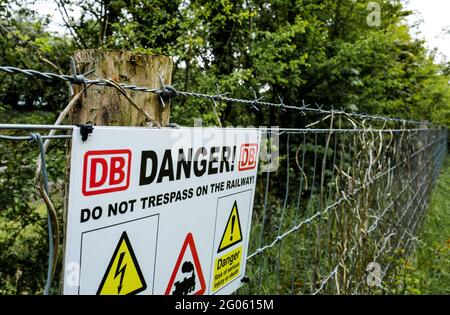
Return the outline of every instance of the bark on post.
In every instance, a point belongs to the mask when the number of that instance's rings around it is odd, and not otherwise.
[[[93,78],[111,79],[117,82],[152,88],[161,88],[161,75],[165,85],[171,85],[173,61],[170,57],[120,51],[86,50],[80,50],[75,53],[74,57],[77,67],[77,73],[85,73],[93,69],[95,70],[88,78]],[[116,88],[105,86],[90,86],[87,91],[87,96],[82,95],[69,114],[69,124],[84,124],[88,123],[98,126],[146,126],[146,119]],[[170,106],[169,100],[165,100],[165,108],[161,106],[158,95],[151,93],[126,90],[131,99],[162,126],[166,126],[169,122]],[[63,226],[65,235],[67,219],[67,208],[70,166],[69,162],[66,171],[66,182],[64,203]],[[70,154],[71,150],[70,141],[67,141],[67,160],[70,161]],[[82,86],[74,86],[74,95],[81,91]],[[64,277],[61,277],[60,290],[63,286]],[[65,249],[65,237],[63,246]]]
[[[165,84],[171,84],[173,62],[169,57],[158,55],[152,55],[120,51],[88,50],[80,50],[75,53],[74,57],[79,73],[85,73],[95,68],[95,72],[88,78],[97,78],[111,79],[118,82],[153,88],[159,88],[161,84],[160,76],[162,76]],[[135,109],[125,97],[115,88],[100,86],[91,86],[88,90],[87,97],[83,96],[74,108],[70,115],[71,123],[76,124],[92,123],[93,125],[112,126],[145,126],[145,117]],[[163,109],[160,104],[158,96],[152,93],[127,90],[127,92],[136,103],[153,118],[165,127],[169,122],[170,105],[167,100]],[[75,93],[81,90],[83,86],[75,86]]]

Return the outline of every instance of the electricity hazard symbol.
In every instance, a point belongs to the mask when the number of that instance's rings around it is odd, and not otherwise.
[[[179,255],[172,274],[165,292],[166,295],[200,295],[204,293],[206,289],[206,286],[200,262],[192,234],[188,233],[185,240]]]
[[[97,292],[98,295],[124,295],[135,294],[145,290],[147,286],[144,278],[126,232],[123,232],[110,261]]]
[[[159,215],[150,215],[145,217],[124,222],[120,224],[114,224],[98,229],[92,229],[81,234],[79,258],[80,271],[79,278],[79,285],[76,293],[82,295],[92,295],[97,294],[106,295],[117,295],[138,294],[143,295],[154,294],[155,274],[159,228]]]
[[[242,241],[242,234],[240,221],[237,203],[235,200],[223,234],[217,253],[219,253]]]

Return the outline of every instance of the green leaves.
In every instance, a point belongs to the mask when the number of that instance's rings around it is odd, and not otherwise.
[[[367,0],[360,1],[328,0],[319,1],[305,0],[217,0],[213,1],[201,0],[115,0],[93,1],[58,0],[59,7],[67,22],[65,36],[52,34],[46,31],[49,20],[24,6],[14,12],[9,1],[0,0],[0,64],[45,71],[69,73],[69,60],[75,49],[94,48],[133,50],[146,53],[171,55],[174,60],[173,82],[179,90],[213,93],[230,92],[229,96],[248,99],[259,97],[271,102],[279,102],[281,96],[285,104],[298,105],[312,103],[325,104],[324,109],[335,108],[415,119],[427,119],[450,127],[450,64],[436,64],[421,42],[412,39],[404,19],[411,12],[403,11],[400,1],[381,0],[381,25],[373,28],[367,24]],[[0,269],[0,292],[37,292],[43,282],[44,268],[37,271],[42,279],[33,274],[33,265],[45,266],[45,222],[39,200],[33,192],[34,163],[37,153],[28,143],[16,144],[0,143],[0,167],[8,166],[0,174],[0,231],[0,252],[7,253],[0,264],[7,267]],[[68,103],[66,83],[45,83],[28,77],[0,74],[0,122],[52,123],[57,113]],[[222,125],[301,127],[322,118],[309,113],[306,118],[295,112],[262,107],[257,111],[248,106],[179,97],[172,100],[171,121],[191,127],[195,118],[202,118],[205,126],[218,125],[216,110]],[[61,171],[66,160],[61,146],[54,146],[49,152],[49,174],[59,191],[64,177]],[[315,149],[321,154],[323,147],[305,147],[310,156]],[[17,234],[18,244],[12,235],[23,228],[26,234]],[[329,120],[315,126],[329,128]],[[75,16],[73,8],[78,8],[80,14]],[[31,252],[27,257],[18,250]],[[10,244],[17,244],[17,248],[9,249]],[[21,274],[17,283],[15,274]]]
[[[42,290],[44,282],[47,264],[47,213],[46,208],[35,188],[35,165],[39,150],[37,144],[24,141],[18,142],[0,141],[0,253],[0,292],[11,294],[37,294]],[[49,148],[47,156],[47,164],[50,184],[51,199],[61,217],[66,162],[64,145],[52,143]],[[0,122],[18,123],[51,124],[54,118],[52,114],[39,111],[25,113],[9,110],[0,113]],[[25,134],[17,131],[10,134]]]

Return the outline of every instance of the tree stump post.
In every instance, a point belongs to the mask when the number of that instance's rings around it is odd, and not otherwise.
[[[171,84],[173,63],[170,57],[120,51],[86,50],[80,50],[75,53],[74,57],[78,73],[85,73],[91,70],[95,70],[90,77],[109,79],[117,82],[155,88],[161,87],[161,76],[166,84]],[[92,86],[88,89],[86,97],[82,96],[70,114],[71,124],[80,124],[89,123],[100,126],[146,126],[145,117],[135,109],[125,97],[116,88],[101,86]],[[169,124],[170,103],[166,101],[164,109],[160,104],[158,94],[145,92],[126,90],[132,99],[146,112],[163,126]],[[74,90],[75,94],[81,90],[83,86],[76,86]]]
[[[81,74],[94,70],[88,77],[92,79],[96,78],[109,79],[117,82],[152,88],[162,88],[161,77],[165,85],[171,85],[173,61],[170,57],[158,55],[152,55],[122,51],[109,51],[90,49],[92,50],[82,50],[75,52],[74,57],[77,73]],[[148,126],[145,116],[135,108],[116,88],[108,86],[92,86],[88,87],[86,95],[82,95],[69,113],[69,124],[91,124],[95,126]],[[159,100],[159,96],[153,93],[139,91],[125,90],[128,94],[140,108],[148,114],[162,126],[167,126],[169,122],[170,106],[170,100],[165,101],[164,108]],[[66,231],[67,218],[71,146],[72,142],[68,141],[66,158],[69,162],[66,171],[66,182],[63,215],[63,223],[64,235]],[[78,85],[73,87],[75,96],[84,86]],[[60,288],[63,288],[64,277],[60,283]],[[65,250],[65,237],[64,237],[63,247]]]

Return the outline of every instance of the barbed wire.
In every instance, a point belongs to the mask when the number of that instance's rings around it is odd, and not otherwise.
[[[377,237],[378,241],[377,249],[373,254],[373,261],[377,262],[381,255],[385,255],[389,253],[393,255],[398,255],[397,250],[402,244],[406,258],[408,255],[409,244],[412,238],[417,238],[416,232],[416,228],[421,225],[420,218],[416,219],[418,214],[422,219],[425,214],[431,191],[434,186],[433,180],[428,177],[428,179],[418,183],[416,187],[411,186],[417,177],[424,174],[431,166],[432,172],[432,177],[439,171],[446,152],[445,137],[442,137],[440,141],[444,140],[443,144],[437,148],[433,149],[431,156],[426,157],[427,161],[424,161],[419,169],[415,169],[415,174],[401,190],[394,199],[396,203],[406,190],[410,190],[413,194],[408,197],[408,203],[404,206],[405,210],[401,211],[397,210],[399,216],[388,218],[388,228],[382,232],[383,238]],[[381,220],[386,214],[388,209],[392,207],[392,203],[385,208],[380,216],[368,230],[367,234],[371,233],[379,224]],[[384,270],[380,270],[381,277],[386,276],[389,269],[393,262],[390,258]],[[358,294],[358,289],[365,283],[363,280],[356,283],[353,294]],[[362,245],[357,243],[350,250],[349,255],[352,255]],[[402,242],[405,235],[411,236],[404,245]],[[404,219],[407,213],[410,218],[404,223]],[[394,237],[401,235],[396,241]],[[391,243],[393,241],[397,244],[393,246]],[[382,290],[387,289],[379,285]]]
[[[120,83],[116,84],[122,88],[140,92],[153,93],[159,95],[162,102],[164,98],[173,98],[177,96],[191,97],[209,100],[215,103],[216,101],[223,102],[245,104],[257,109],[256,105],[261,106],[277,107],[283,110],[290,109],[298,111],[305,115],[306,112],[311,112],[321,114],[342,115],[356,118],[364,120],[376,120],[386,122],[395,122],[404,124],[419,125],[433,125],[428,121],[420,121],[362,113],[347,112],[342,109],[336,110],[332,109],[330,110],[324,109],[324,105],[320,105],[316,103],[310,104],[306,104],[303,100],[301,106],[285,104],[280,97],[280,103],[265,102],[261,101],[261,97],[258,98],[256,94],[254,99],[242,99],[225,96],[225,93],[215,94],[200,93],[198,92],[178,91],[172,85],[165,85],[161,82],[161,88],[152,88],[130,84]],[[86,87],[88,85],[107,86],[114,87],[111,80],[103,79],[87,79],[86,76],[92,73],[68,75],[45,72],[29,69],[25,69],[9,66],[0,66],[0,71],[10,74],[20,74],[45,80],[56,80],[68,82]]]
[[[410,185],[415,182],[415,181],[422,171],[429,167],[425,162],[416,173],[400,191],[394,199],[388,206],[384,208],[380,215],[375,218],[375,222],[370,226],[367,232],[368,233],[369,233],[376,229],[380,220],[384,218],[388,211],[390,209],[394,206],[395,202],[400,198],[407,189],[411,189]],[[444,151],[443,147],[440,151],[437,151],[433,153],[432,158],[436,155],[440,154]],[[422,189],[417,189],[414,196],[412,197],[410,202],[412,202],[420,191]],[[409,205],[406,207],[409,208]]]
[[[72,130],[76,127],[78,126],[74,125],[52,125],[32,124],[0,124],[0,130],[53,130]]]
[[[31,141],[35,140],[30,136],[16,136],[0,135],[0,140],[22,141],[26,140]],[[41,139],[47,140],[48,139],[67,139],[73,137],[70,135],[54,135],[50,136],[41,136]]]
[[[345,195],[333,203],[329,205],[322,211],[318,211],[310,217],[300,222],[282,234],[275,237],[272,242],[268,244],[256,249],[252,254],[248,255],[247,260],[249,260],[253,257],[275,246],[279,242],[291,234],[299,230],[302,226],[307,225],[317,218],[319,218],[330,210],[337,207],[343,202],[348,200],[348,198],[356,194],[365,188],[392,171],[401,166],[408,160],[420,153],[424,151],[435,144],[447,138],[445,136],[441,136],[436,139],[425,146],[419,150],[408,156],[395,165],[389,168],[385,171],[378,174],[370,180],[368,182],[364,183],[349,193],[350,194]]]
[[[281,98],[279,104],[262,102],[255,96],[255,100],[245,100],[226,97],[222,94],[213,95],[190,92],[180,92],[170,86],[162,85],[161,89],[152,89],[130,85],[120,84],[114,81],[101,79],[95,80],[87,80],[84,75],[67,76],[8,67],[0,67],[0,69],[8,73],[36,76],[45,80],[61,80],[75,84],[85,84],[115,87],[116,84],[122,89],[127,89],[157,94],[161,97],[174,97],[178,95],[207,99],[213,101],[236,102],[254,106],[259,105],[276,106],[282,109],[294,109],[303,112],[312,111],[323,114],[331,114],[320,121],[331,117],[331,126],[333,126],[333,115],[338,114],[366,119],[376,119],[400,122],[404,125],[397,127],[403,129],[386,128],[386,124],[380,129],[374,129],[369,125],[363,124],[353,125],[354,129],[346,128],[315,129],[311,128],[266,128],[269,132],[281,135],[287,135],[286,148],[287,152],[286,159],[286,192],[281,210],[281,218],[277,229],[263,243],[262,238],[265,221],[272,214],[266,214],[268,186],[270,173],[267,171],[266,190],[259,243],[255,246],[256,250],[246,257],[249,263],[255,264],[256,259],[250,260],[255,256],[262,253],[259,260],[268,258],[269,249],[279,245],[277,257],[275,263],[275,286],[278,294],[280,275],[284,270],[281,265],[281,246],[283,239],[300,231],[304,231],[307,239],[312,239],[310,229],[327,227],[321,222],[328,221],[331,215],[337,215],[339,208],[356,200],[359,194],[377,187],[382,187],[380,195],[385,191],[389,195],[375,207],[367,210],[368,216],[372,221],[360,230],[356,238],[351,241],[355,244],[344,249],[340,257],[330,252],[328,258],[330,262],[326,268],[321,267],[311,251],[306,251],[310,257],[305,259],[305,270],[309,260],[314,259],[312,286],[307,286],[306,276],[305,272],[305,280],[298,283],[303,283],[305,290],[311,289],[312,295],[332,290],[329,284],[334,278],[337,291],[345,287],[346,275],[357,263],[358,255],[363,255],[365,242],[361,240],[372,232],[379,233],[374,238],[374,252],[369,255],[377,260],[379,255],[394,251],[406,241],[406,248],[412,240],[404,237],[413,236],[425,212],[428,201],[431,184],[437,174],[433,174],[417,186],[412,183],[430,168],[435,172],[440,168],[430,162],[437,161],[442,162],[442,155],[446,150],[446,145],[441,144],[437,150],[433,149],[430,154],[426,153],[429,148],[440,142],[446,142],[447,132],[442,128],[428,122],[410,121],[400,119],[354,113],[347,113],[343,111],[326,110],[316,104],[314,108],[307,105],[299,106],[289,106],[284,104]],[[336,190],[332,199],[319,203],[317,207],[307,209],[301,223],[296,217],[293,221],[287,222],[290,214],[287,202],[290,184],[289,180],[290,170],[289,152],[292,148],[294,141],[290,142],[289,135],[294,139],[292,135],[299,134],[303,139],[303,155],[305,151],[305,138],[315,138],[313,147],[314,155],[313,177],[309,202],[314,201],[318,194],[314,190],[314,182],[316,174],[316,161],[320,161],[317,155],[318,148],[317,135],[322,134],[328,135],[352,133],[342,138],[346,140],[341,142],[341,160],[358,161],[350,165],[353,168],[366,167],[361,177],[355,177],[341,190]],[[0,124],[0,130],[35,130],[70,131],[78,126],[72,125],[26,125]],[[338,171],[336,178],[342,173],[346,178],[350,178],[350,172],[336,164],[337,141],[335,137],[334,142],[334,153],[331,183],[335,179],[334,168]],[[27,140],[35,140],[32,136],[0,135],[0,140],[10,140],[14,141]],[[387,158],[385,163],[373,171],[375,163],[382,151],[386,155],[393,154],[393,160]],[[361,156],[355,153],[368,150],[368,166],[359,162]],[[41,139],[63,139],[70,138],[71,134],[63,135],[48,134],[50,136],[42,136]],[[318,153],[324,155],[322,166],[322,174],[327,170],[324,165],[327,156],[331,158],[328,154],[328,141],[323,152]],[[400,172],[406,172],[405,176],[398,176],[397,183],[392,184],[393,176]],[[345,141],[351,146],[351,138],[355,149],[345,151]],[[369,146],[375,146],[375,137],[380,143],[380,149],[376,150]],[[373,183],[387,177],[387,185]],[[407,122],[424,126],[406,128]],[[345,255],[349,256],[353,267],[345,263]],[[411,152],[409,146],[402,146],[403,141],[407,142],[412,141]],[[259,283],[261,287],[262,269],[260,263],[259,273],[260,273]],[[357,141],[361,141],[365,144],[358,150]],[[397,201],[403,208],[399,210],[391,210],[397,207]],[[384,142],[388,143],[385,150],[380,150]],[[366,144],[367,138],[372,138],[372,144]],[[316,246],[320,248],[320,239],[318,235]],[[425,132],[426,139],[420,138],[421,132]],[[357,285],[355,290],[359,291],[359,286],[363,284],[362,280]],[[360,206],[358,201],[355,214],[359,215],[358,210]],[[399,192],[394,194],[393,188],[398,187]],[[388,150],[392,142],[394,147],[393,151]],[[394,213],[394,217],[389,219],[388,214]],[[418,155],[415,161],[407,161]],[[303,173],[303,161],[299,171]],[[383,273],[383,276],[389,268],[389,263]],[[302,186],[300,186],[299,199],[302,192]],[[324,187],[323,179],[319,186]],[[348,283],[353,281],[351,274]],[[387,228],[382,226],[388,221]],[[291,286],[293,291],[294,275]],[[394,135],[401,135],[394,140]],[[350,117],[343,117],[350,121]],[[286,226],[286,230],[281,226]]]
[[[312,295],[316,295],[321,292],[324,288],[325,286],[332,277],[336,275],[339,267],[339,265],[337,265],[322,281],[319,288],[314,292],[313,291]]]
[[[283,128],[273,127],[269,128],[262,127],[256,128],[264,132],[269,132],[277,135],[281,135],[286,133],[295,134],[312,134],[335,133],[354,133],[369,132],[376,133],[405,133],[421,131],[438,131],[442,129],[417,128],[407,129],[374,129],[370,128],[364,129],[358,128],[354,129],[344,128],[317,129],[297,128]],[[75,125],[50,125],[28,124],[0,124],[0,130],[60,130],[64,131],[71,130],[79,126]],[[29,140],[29,136],[14,136],[0,135],[0,139],[7,140]],[[71,138],[71,135],[47,135],[41,137],[44,139],[62,139]],[[133,127],[136,128],[148,128],[146,127]],[[113,128],[121,128],[117,126]],[[181,129],[186,127],[180,127]],[[250,127],[245,129],[251,129]]]

